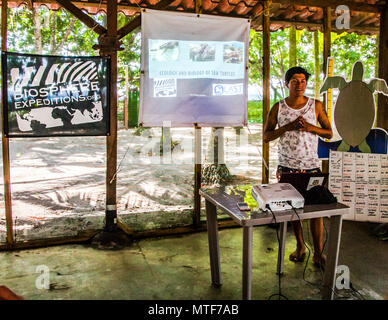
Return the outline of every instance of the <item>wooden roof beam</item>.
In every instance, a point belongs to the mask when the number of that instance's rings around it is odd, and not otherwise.
[[[351,26],[355,26],[355,27],[360,25],[369,20],[372,17],[369,15],[364,15],[360,17],[359,17],[355,19],[356,18],[351,18],[350,22]]]
[[[381,4],[373,4],[361,3],[348,0],[296,0],[292,1],[288,0],[273,0],[272,3],[286,4],[291,5],[300,5],[312,7],[329,7],[335,8],[340,5],[344,5],[348,6],[351,11],[371,12],[376,13],[380,13],[385,5]],[[264,3],[265,0],[259,0],[259,2]]]
[[[137,15],[139,16],[134,17],[131,21],[117,31],[117,36],[119,40],[137,28],[140,27],[141,23],[141,15]]]
[[[32,10],[34,6],[33,1],[34,0],[27,0],[27,5],[30,10]]]
[[[80,9],[84,9],[87,10],[93,8],[97,8],[105,11],[106,13],[106,3],[93,3],[86,1],[71,1],[72,5],[73,4]],[[118,4],[118,11],[124,11],[128,10],[139,13],[141,9],[139,6],[122,4],[124,5],[122,5]],[[55,0],[33,0],[34,7],[36,5],[41,6],[53,4],[57,4],[59,2]],[[19,0],[17,1],[15,0],[11,2],[19,2],[19,5],[26,4],[28,5],[29,1],[33,1],[31,0]]]
[[[272,3],[274,4],[289,5],[297,5],[315,7],[322,8],[330,6],[335,9],[338,5],[344,5],[348,6],[351,11],[367,12],[374,13],[380,13],[387,2],[387,0],[383,1],[379,1],[379,4],[371,4],[359,2],[355,2],[350,0],[273,0]],[[106,8],[106,3],[90,3],[87,1],[70,1],[79,8],[97,7]],[[129,9],[134,11],[138,11],[140,10],[138,6],[131,5],[127,5],[123,3],[118,5],[118,9],[121,10]],[[35,0],[32,2],[39,4],[47,4],[56,2],[60,1],[52,0]],[[262,6],[265,0],[258,0],[256,4]],[[13,0],[16,2],[25,3],[30,0]],[[253,15],[255,15],[253,9],[252,11]]]
[[[141,25],[141,15],[139,15],[134,18],[128,23],[117,31],[118,40],[122,38],[134,30]],[[161,1],[151,8],[147,8],[150,9],[160,10],[164,9],[173,2],[176,0],[161,0]]]
[[[321,23],[308,22],[304,21],[286,20],[282,19],[282,20],[271,19],[271,24],[283,25],[288,26],[290,25],[296,27],[296,26],[311,27],[319,27],[320,30],[323,30],[323,24]],[[377,34],[379,33],[379,28],[370,27],[354,26],[349,29],[349,30],[368,33]],[[347,29],[338,29],[335,27],[335,23],[333,23],[332,26],[332,31],[338,33],[347,32]]]
[[[107,30],[98,23],[92,18],[76,6],[69,0],[56,0],[57,4],[58,3],[76,17],[88,27],[100,35],[106,34]]]

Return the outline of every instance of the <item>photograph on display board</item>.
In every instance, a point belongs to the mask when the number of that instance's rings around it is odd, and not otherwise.
[[[225,44],[224,47],[223,58],[225,63],[242,63],[243,59],[243,55],[244,49],[242,45],[242,43],[235,43],[233,44]]]
[[[199,43],[201,44],[190,44],[190,60],[193,61],[215,61],[215,54],[216,50],[215,45],[211,44],[203,43]]]
[[[3,77],[6,81],[3,90],[4,116],[4,129],[6,137],[36,137],[59,136],[104,136],[109,134],[109,60],[101,57],[69,57],[36,55],[2,52]]]

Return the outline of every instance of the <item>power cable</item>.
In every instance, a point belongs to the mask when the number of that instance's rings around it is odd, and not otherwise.
[[[315,286],[319,288],[322,288],[327,287],[323,284],[315,283],[306,280],[305,275],[311,253],[311,251],[309,247],[306,243],[304,239],[303,232],[303,227],[302,229],[302,240],[305,246],[308,250],[308,257],[304,268],[303,275],[303,280],[307,283],[313,286]],[[302,228],[302,221],[294,206],[293,206],[291,201],[286,202],[290,205],[297,216]],[[323,245],[322,252],[323,252],[328,239],[326,226],[325,225],[324,221],[323,220],[323,224],[325,232],[325,240]],[[339,299],[349,299],[349,297],[339,295],[333,288],[329,288],[338,298]],[[361,299],[365,300],[363,296],[354,288],[351,282],[350,283],[350,289],[352,290],[352,294],[354,293],[353,292],[357,294],[361,297]],[[323,271],[322,266],[319,262],[320,271],[322,276],[322,281],[323,279]],[[309,236],[309,228],[308,230],[308,238]]]
[[[273,294],[267,298],[269,299],[267,300],[271,300],[272,297],[278,296],[280,301],[280,298],[283,298],[287,300],[289,299],[284,295],[281,292],[281,275],[279,271],[278,273],[278,293]],[[278,243],[278,250],[280,250],[281,245],[280,238],[278,232],[278,228],[276,228],[276,232]],[[269,205],[266,205],[266,208],[269,209],[272,214],[273,217],[275,222],[275,226],[277,224],[276,217],[274,213],[271,209]]]

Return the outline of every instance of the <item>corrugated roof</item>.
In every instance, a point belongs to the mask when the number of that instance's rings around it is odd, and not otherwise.
[[[323,18],[323,9],[320,5],[325,6],[332,5],[332,24],[333,32],[355,32],[359,34],[375,34],[379,33],[380,17],[379,11],[386,1],[372,0],[336,0],[294,0],[292,5],[289,1],[283,0],[273,0],[270,10],[271,24],[271,31],[286,28],[293,26],[298,29],[302,29],[306,28],[311,31],[318,30],[322,30]],[[202,0],[202,13],[206,14],[219,15],[252,19],[251,25],[256,31],[260,31],[262,27],[263,1],[259,0]],[[118,0],[118,9],[119,13],[129,16],[134,16],[139,14],[141,8],[152,8],[161,0]],[[79,0],[70,2],[91,14],[95,14],[106,11],[106,0]],[[336,19],[344,12],[336,12],[337,5],[348,5],[350,9],[350,29],[344,30],[336,30]],[[169,10],[187,12],[195,12],[195,0],[173,0],[164,10]],[[54,0],[36,0],[32,2],[35,7],[44,6],[53,10],[57,10],[62,7]],[[31,0],[11,0],[8,7],[28,6]]]

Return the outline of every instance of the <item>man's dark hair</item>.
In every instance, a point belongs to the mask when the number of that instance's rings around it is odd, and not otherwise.
[[[311,74],[307,72],[307,70],[301,67],[292,67],[286,72],[285,77],[285,81],[288,82],[290,81],[294,74],[304,74],[307,82]]]

